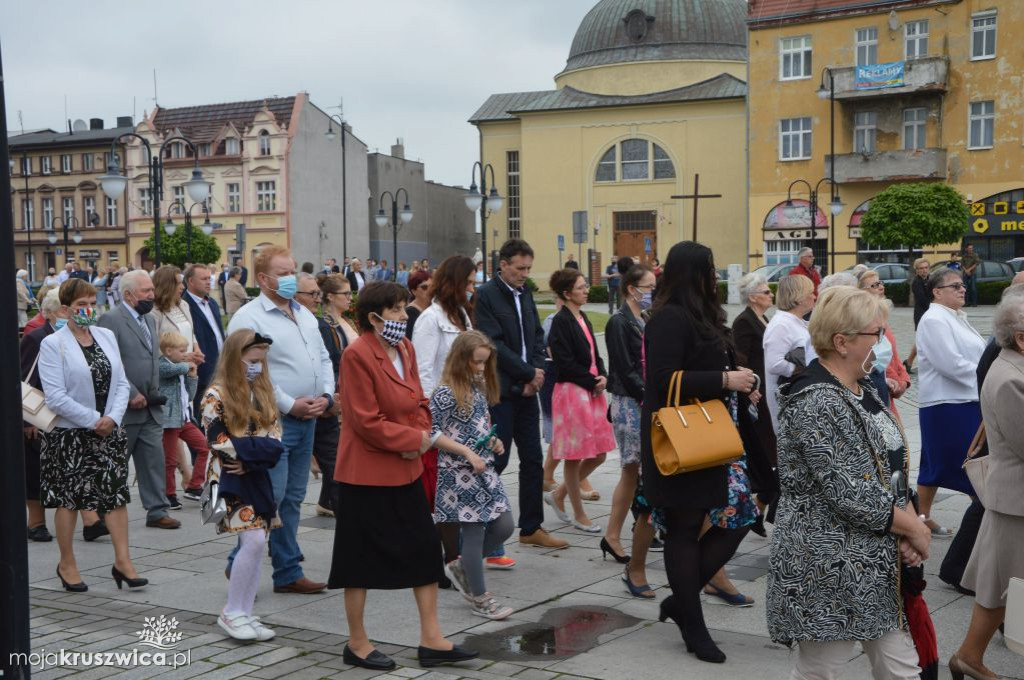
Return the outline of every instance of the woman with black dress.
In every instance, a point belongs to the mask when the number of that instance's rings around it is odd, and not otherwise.
[[[914,309],[913,316],[915,332],[923,314],[929,309],[931,298],[926,286],[930,273],[930,262],[924,258],[919,258],[913,262],[914,274],[910,284],[914,300]],[[907,371],[911,372],[917,353],[916,342],[908,357],[903,363]]]
[[[673,595],[661,602],[660,621],[671,617],[679,627],[688,650],[704,661],[720,663],[727,657],[713,642],[704,622],[700,597],[701,588],[732,556],[758,514],[750,493],[743,458],[737,463],[664,477],[655,463],[651,445],[652,416],[668,402],[668,388],[673,372],[682,371],[680,399],[722,400],[737,422],[746,451],[752,455],[762,455],[746,409],[738,408],[738,394],[748,395],[757,403],[756,376],[749,368],[738,368],[725,313],[718,299],[712,250],[698,243],[688,241],[675,244],[668,254],[644,337],[646,364],[645,397],[641,420],[641,470],[645,494],[667,529],[663,559]],[[706,519],[710,519],[711,528],[701,536]]]
[[[60,556],[56,572],[65,590],[84,593],[89,588],[81,579],[72,546],[72,538],[79,511],[85,509],[105,514],[105,522],[113,543],[115,555],[111,573],[119,589],[125,581],[130,588],[145,586],[149,581],[138,576],[129,554],[127,505],[129,501],[127,436],[120,424],[128,404],[130,386],[125,374],[115,336],[109,330],[95,326],[98,319],[95,287],[81,279],[71,278],[61,285],[59,299],[68,316],[68,325],[42,340],[39,354],[39,374],[47,405],[59,418],[55,428],[43,437],[40,461],[40,499],[44,507],[57,508],[54,521]]]

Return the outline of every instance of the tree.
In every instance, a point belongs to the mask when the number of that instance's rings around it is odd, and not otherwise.
[[[208,264],[219,262],[221,255],[221,249],[214,237],[204,234],[201,229],[194,225],[189,229],[180,224],[173,235],[167,235],[166,231],[161,234],[161,264],[172,264],[183,268],[187,262]],[[150,257],[155,260],[155,237],[151,235],[144,243]],[[191,231],[191,258],[188,257],[188,231]]]
[[[941,183],[903,183],[891,185],[872,199],[869,209],[861,220],[862,238],[872,245],[893,249],[903,246],[908,247],[912,262],[914,249],[918,247],[958,243],[967,232],[970,218],[968,206],[963,196],[951,186]]]

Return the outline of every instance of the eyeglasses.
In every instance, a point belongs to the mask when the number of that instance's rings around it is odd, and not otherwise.
[[[635,287],[639,290],[648,290],[653,294],[656,290],[656,284],[649,284],[651,285],[643,286],[637,286]]]
[[[966,288],[965,284],[959,282],[954,283],[941,286],[936,286],[937,289],[951,288],[956,291],[965,290]]]
[[[322,297],[322,293],[318,291],[314,292],[307,292],[299,291],[295,293],[298,295],[306,295],[311,296],[312,299],[319,299]]]
[[[870,288],[875,289],[879,288],[884,287],[885,283],[881,281],[877,281],[869,285]]]
[[[333,293],[332,294],[344,296],[348,297],[352,297],[353,293],[351,290],[346,291]]]
[[[876,337],[876,342],[881,342],[882,338],[884,335],[884,327],[880,327],[877,331],[869,332],[858,332],[854,335],[861,336],[871,336]]]
[[[773,292],[769,289],[764,289],[766,290],[756,291],[751,294],[757,295],[761,295],[770,294]]]

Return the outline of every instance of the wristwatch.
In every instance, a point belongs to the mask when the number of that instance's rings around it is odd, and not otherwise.
[[[323,393],[321,396],[327,399],[328,403],[327,410],[333,409],[334,404],[334,400],[332,395],[328,393]]]

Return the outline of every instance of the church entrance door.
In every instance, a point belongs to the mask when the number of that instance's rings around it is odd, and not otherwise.
[[[657,234],[656,230],[657,218],[656,211],[627,211],[614,213],[614,253],[616,257],[629,256],[639,263],[649,264],[651,260],[657,256]]]

